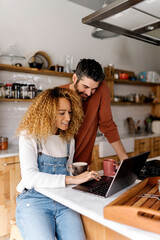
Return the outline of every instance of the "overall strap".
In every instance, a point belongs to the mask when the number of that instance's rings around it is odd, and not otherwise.
[[[69,160],[70,152],[70,142],[67,142],[67,157]]]
[[[42,144],[37,137],[37,150],[38,154],[42,155],[42,151],[43,147],[42,149]]]

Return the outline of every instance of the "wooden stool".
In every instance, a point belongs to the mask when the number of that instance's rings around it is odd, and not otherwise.
[[[23,240],[23,238],[22,238],[18,228],[16,224],[16,221],[15,220],[11,220],[10,223],[11,223],[11,227],[10,240]]]

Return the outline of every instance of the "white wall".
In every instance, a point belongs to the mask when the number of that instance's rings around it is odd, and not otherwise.
[[[17,144],[18,140],[18,139],[15,135],[15,131],[18,126],[19,123],[27,109],[30,104],[30,102],[0,102],[0,136],[5,136],[9,138],[9,142],[13,144]],[[70,82],[70,78],[64,78],[58,77],[60,78],[49,76],[47,76],[31,74],[16,73],[1,71],[0,74],[0,82],[2,82],[5,84],[8,82],[12,83],[15,82],[20,83],[35,84],[37,88],[41,85],[42,89],[51,88],[60,85],[66,84]]]
[[[159,70],[160,50],[157,46],[131,39],[122,36],[115,38],[103,40],[98,40],[91,37],[92,27],[82,24],[81,19],[91,13],[91,10],[80,6],[66,0],[11,0],[0,0],[0,30],[1,34],[0,43],[0,52],[8,48],[11,44],[15,44],[20,52],[26,56],[27,60],[37,51],[42,50],[49,54],[54,64],[63,64],[64,56],[67,54],[73,55],[75,65],[80,58],[94,58],[101,62],[104,67],[109,63],[113,63],[115,67],[134,70],[136,72],[143,70]]]
[[[28,66],[28,60],[37,51],[44,51],[52,58],[52,64],[57,64],[64,65],[64,57],[68,54],[74,56],[74,69],[80,58],[93,58],[100,62],[104,68],[109,63],[113,63],[115,67],[128,70],[133,70],[137,75],[140,71],[149,70],[160,71],[160,51],[159,47],[139,41],[127,38],[122,36],[115,38],[103,40],[94,39],[91,36],[92,27],[82,24],[81,19],[91,13],[91,10],[65,0],[0,0],[0,54],[11,45],[15,45],[18,51],[22,53],[27,58],[23,63],[24,66]],[[20,103],[15,104],[13,103],[0,103],[0,135],[13,135],[14,129],[21,116],[21,111],[24,112],[24,105],[26,109],[28,104]],[[115,116],[115,120],[119,127],[119,131],[123,133],[126,129],[124,122],[127,117],[134,112],[134,116],[138,120],[139,118],[143,119],[145,114],[146,114],[150,111],[150,107],[143,108],[137,113],[137,108],[123,107],[113,107],[113,116]],[[63,84],[64,80],[43,76],[32,76],[25,74],[21,77],[32,81],[36,81],[40,78],[43,83],[43,87],[47,88],[52,85]],[[13,120],[15,115],[12,110],[13,107],[19,114],[16,115],[16,119],[10,131],[3,125],[8,125],[6,120],[4,120],[5,116],[3,109],[7,109],[7,113],[11,113],[9,118]],[[17,74],[5,73],[0,72],[0,81],[11,81],[20,80],[21,76]],[[0,59],[0,63],[8,63],[8,61]],[[118,111],[121,117],[117,118]]]

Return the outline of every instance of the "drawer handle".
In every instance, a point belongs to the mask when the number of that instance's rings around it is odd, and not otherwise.
[[[5,163],[2,165],[6,166],[19,163],[20,162],[15,162],[11,163]]]
[[[140,145],[144,145],[146,143],[142,142],[141,141]]]

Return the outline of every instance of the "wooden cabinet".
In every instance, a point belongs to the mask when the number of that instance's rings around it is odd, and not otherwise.
[[[151,143],[151,154],[153,157],[160,156],[160,137],[154,137],[156,138],[152,138]]]
[[[150,155],[149,156],[150,158],[158,156],[160,156],[160,137],[152,137],[154,138],[149,138],[139,139],[135,140],[135,154],[137,154],[142,153],[146,151],[150,151]]]
[[[151,151],[151,138],[146,138],[142,139],[136,139],[135,142],[135,152],[136,156],[138,154],[140,154],[144,152]],[[150,153],[150,157],[152,157],[151,155]]]
[[[128,240],[130,239],[102,225],[83,215],[81,215],[84,227],[86,238],[86,240]]]
[[[7,235],[10,233],[10,220],[15,218],[16,201],[16,197],[18,194],[16,190],[16,187],[21,178],[20,173],[20,169],[19,156],[14,156],[16,157],[0,158],[0,237]]]

